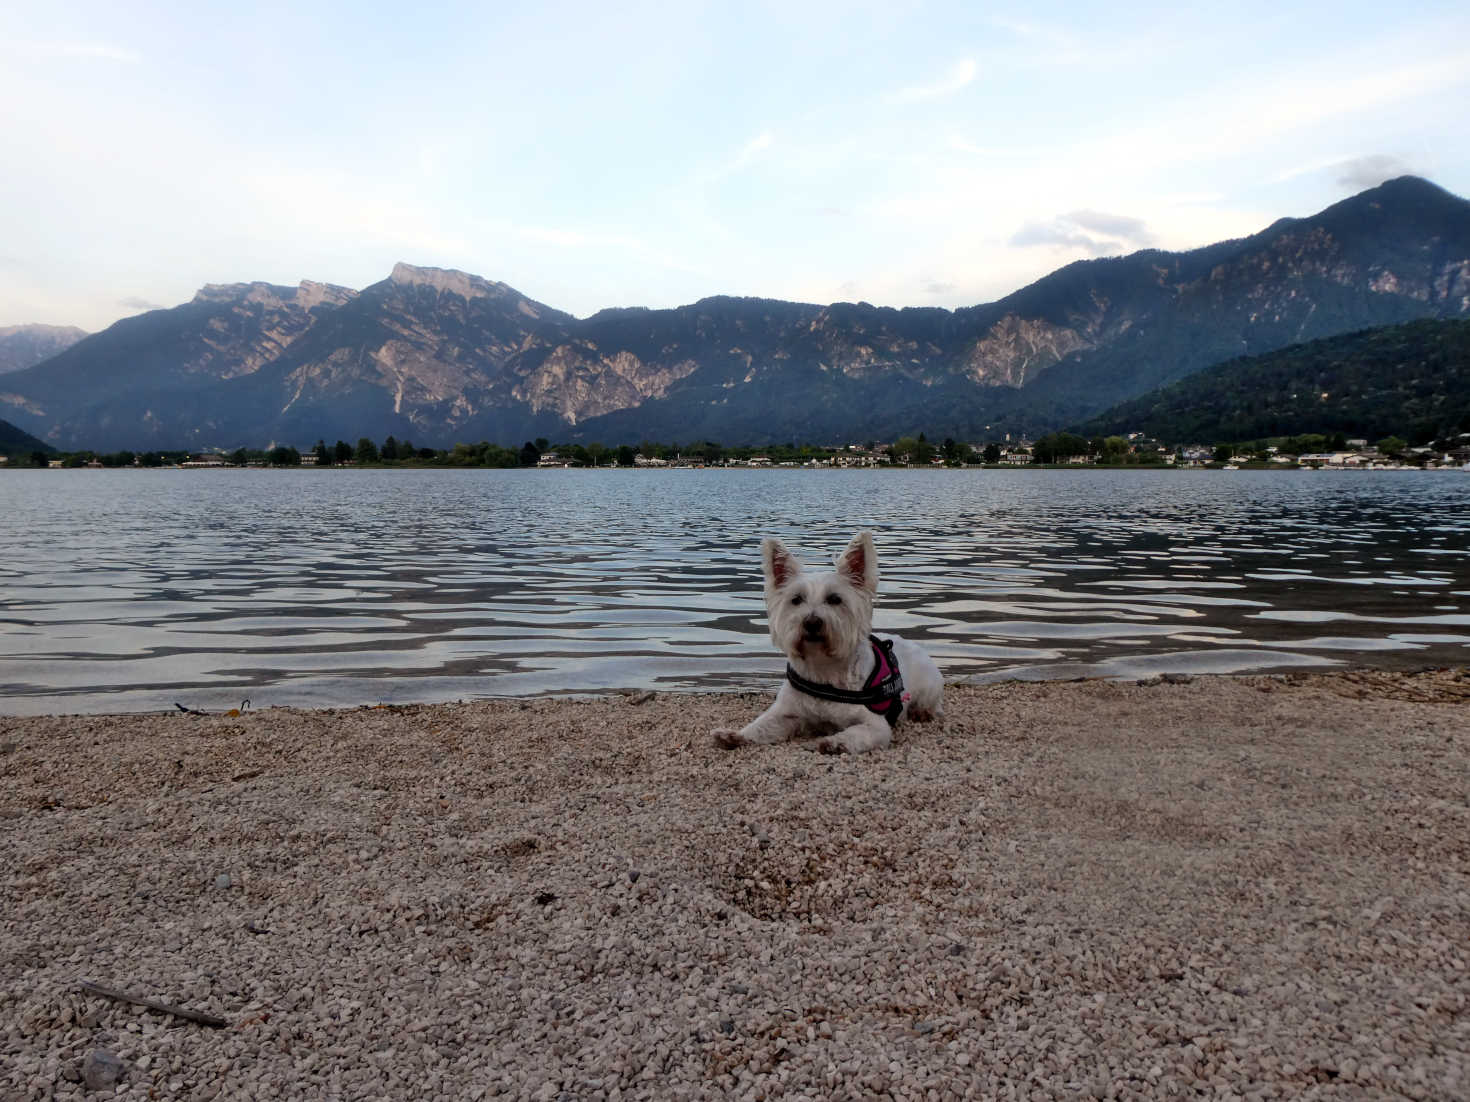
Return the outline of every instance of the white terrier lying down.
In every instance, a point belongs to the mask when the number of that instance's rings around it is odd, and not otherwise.
[[[711,734],[724,747],[784,742],[802,734],[824,735],[811,745],[824,753],[859,753],[890,746],[892,730],[902,714],[921,722],[942,716],[943,678],[934,661],[916,645],[893,636],[871,634],[873,602],[879,582],[872,533],[865,530],[855,535],[830,572],[807,573],[779,539],[763,540],[764,594],[772,639],[788,658],[787,677],[771,707],[742,730],[718,729]]]

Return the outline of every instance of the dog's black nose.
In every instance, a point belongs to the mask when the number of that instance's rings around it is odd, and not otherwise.
[[[821,618],[814,614],[808,616],[804,619],[802,624],[803,632],[808,638],[821,638],[824,628]]]

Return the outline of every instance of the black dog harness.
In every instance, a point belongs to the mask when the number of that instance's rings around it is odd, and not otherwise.
[[[892,642],[870,635],[869,640],[874,650],[875,662],[873,671],[862,688],[858,690],[847,690],[803,678],[788,664],[786,674],[787,681],[799,691],[823,700],[861,705],[886,719],[892,728],[896,724],[903,710],[903,702],[907,697],[898,664],[894,655]]]

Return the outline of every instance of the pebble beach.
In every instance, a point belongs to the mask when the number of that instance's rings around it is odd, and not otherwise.
[[[901,725],[891,750],[827,758],[796,745],[722,750],[707,732],[744,724],[768,704],[769,694],[660,694],[232,714],[0,717],[0,1098],[435,1099],[1467,1098],[1470,1089],[1470,673],[1453,669],[1404,674],[1374,672],[950,686],[942,722]],[[83,981],[201,1016],[201,1021],[82,989]]]

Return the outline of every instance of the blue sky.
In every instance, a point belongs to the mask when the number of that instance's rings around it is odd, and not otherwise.
[[[993,300],[1072,260],[1153,246],[1179,250],[1257,231],[1283,215],[1306,215],[1390,176],[1413,172],[1470,197],[1470,4],[1240,3],[1229,10],[1134,3],[467,3],[108,3],[12,0],[0,9],[0,325],[39,322],[97,329],[138,310],[181,303],[205,282],[321,280],[360,288],[387,276],[396,261],[469,270],[580,316],[609,305],[673,306],[713,294],[954,307]]]

